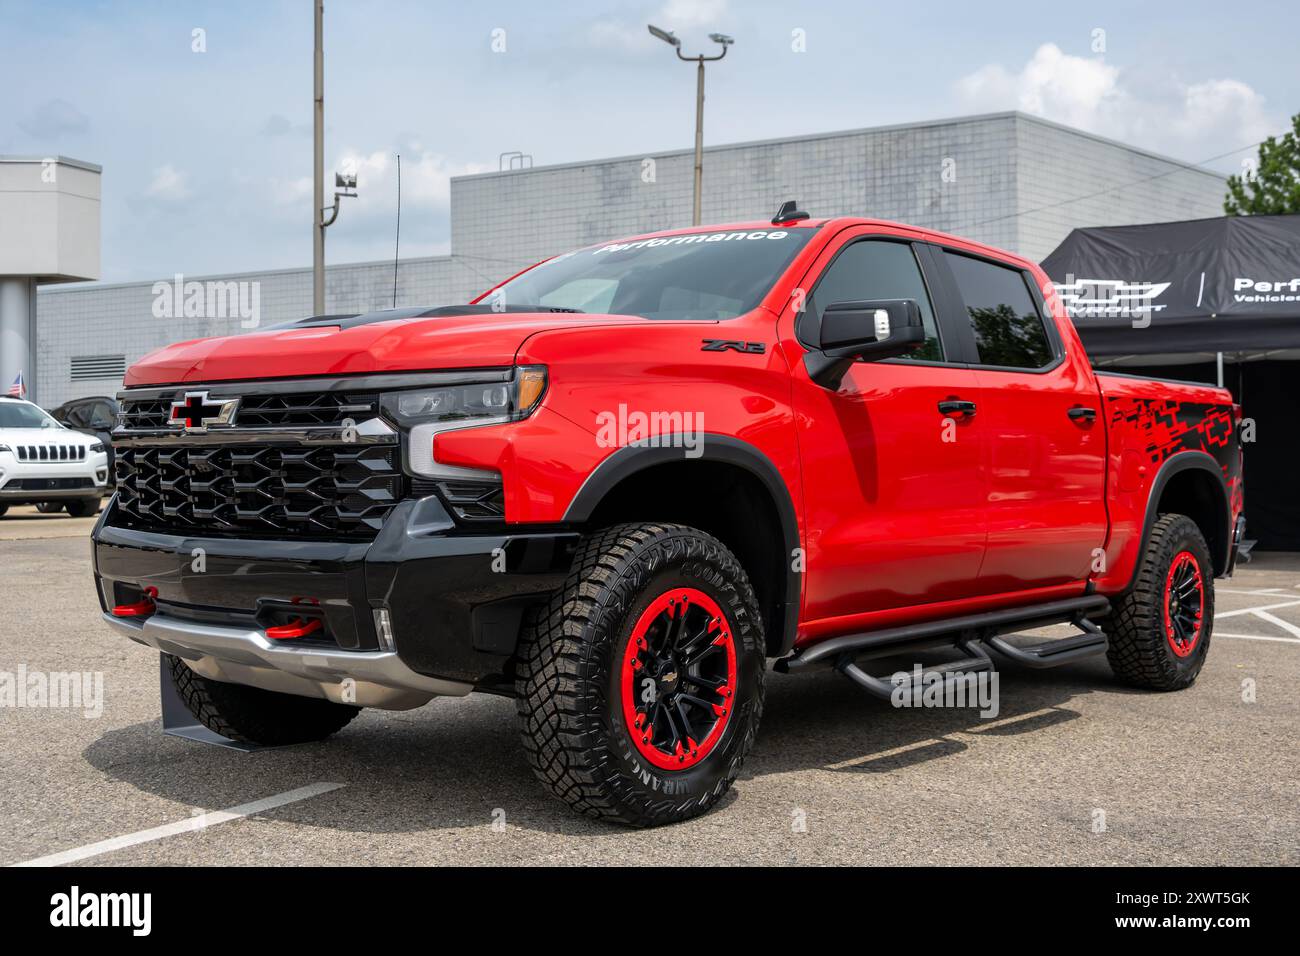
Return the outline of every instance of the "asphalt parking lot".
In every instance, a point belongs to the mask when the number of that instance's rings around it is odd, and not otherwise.
[[[575,817],[536,784],[519,748],[512,701],[476,696],[400,713],[367,711],[328,743],[245,754],[164,736],[160,731],[157,654],[120,637],[100,621],[91,582],[87,520],[14,509],[0,523],[0,672],[103,672],[102,715],[66,708],[0,707],[0,865],[49,859],[94,865],[305,864],[953,864],[1298,864],[1300,856],[1300,555],[1263,555],[1219,585],[1218,616],[1208,664],[1193,689],[1175,694],[1142,694],[1117,685],[1103,661],[1035,672],[1008,665],[1001,670],[1001,712],[991,721],[969,710],[900,710],[868,698],[839,675],[772,676],[759,742],[736,786],[713,813],[685,824],[652,831],[627,831]]]

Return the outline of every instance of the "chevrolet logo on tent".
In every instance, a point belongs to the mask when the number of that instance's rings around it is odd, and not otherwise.
[[[1128,318],[1147,317],[1164,309],[1165,305],[1156,305],[1152,301],[1169,288],[1172,283],[1097,279],[1080,279],[1054,285],[1069,318]]]

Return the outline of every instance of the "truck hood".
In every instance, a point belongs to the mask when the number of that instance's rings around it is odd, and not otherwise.
[[[475,312],[468,315],[455,309],[429,310],[447,314],[385,319],[382,312],[367,316],[312,320],[246,334],[181,342],[151,352],[130,367],[123,381],[126,387],[308,376],[344,375],[459,368],[511,366],[522,343],[534,333],[560,328],[646,324],[649,320],[632,316],[545,312]]]

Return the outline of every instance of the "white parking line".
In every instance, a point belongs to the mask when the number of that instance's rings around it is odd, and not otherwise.
[[[204,828],[259,813],[341,788],[346,784],[321,782],[224,810],[202,813],[188,819],[74,848],[12,865],[18,867],[38,867],[57,866],[82,860],[120,849]]]
[[[1254,611],[1254,616],[1277,626],[1300,639],[1300,628],[1295,625],[1276,616],[1266,611],[1260,610]]]
[[[1212,634],[1215,639],[1222,638],[1240,639],[1283,643],[1300,644],[1300,640],[1291,638],[1257,635],[1251,635],[1217,632],[1217,631]]]
[[[1281,608],[1289,607],[1300,605],[1300,600],[1291,601],[1252,608],[1237,609],[1232,611],[1216,612],[1216,621],[1225,618],[1247,614],[1253,614],[1263,611],[1269,611]]]

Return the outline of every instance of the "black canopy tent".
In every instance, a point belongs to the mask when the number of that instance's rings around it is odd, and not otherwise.
[[[1227,385],[1254,425],[1254,442],[1246,446],[1245,492],[1248,534],[1261,549],[1300,550],[1300,398],[1294,361],[1300,354],[1300,215],[1236,217],[1074,230],[1042,263],[1097,367]]]
[[[1227,217],[1178,222],[1076,229],[1042,263],[1093,357],[1206,352],[1242,352],[1300,348],[1300,215]]]

